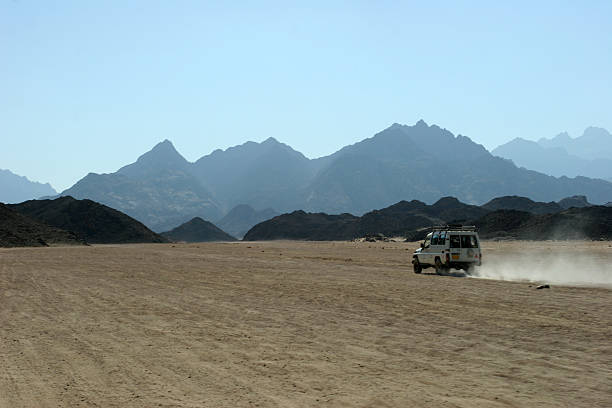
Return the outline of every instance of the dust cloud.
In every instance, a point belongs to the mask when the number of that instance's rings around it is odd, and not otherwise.
[[[608,256],[593,256],[593,254],[568,254],[561,251],[518,254],[496,254],[488,259],[483,259],[483,265],[477,268],[471,273],[471,277],[489,279],[517,281],[538,282],[572,286],[583,286],[612,288],[612,259]]]

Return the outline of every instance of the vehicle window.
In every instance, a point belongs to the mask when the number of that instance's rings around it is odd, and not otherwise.
[[[461,248],[471,248],[470,236],[468,235],[461,235]]]
[[[439,232],[434,232],[432,237],[431,244],[432,245],[438,245],[439,237]]]
[[[472,235],[471,238],[471,247],[474,248],[478,248],[478,241],[476,237],[477,236]]]
[[[456,235],[451,235],[450,238],[450,248],[460,248],[460,236]]]
[[[441,233],[440,231],[439,244],[439,245],[443,245],[445,244],[446,236],[446,231],[442,231]]]

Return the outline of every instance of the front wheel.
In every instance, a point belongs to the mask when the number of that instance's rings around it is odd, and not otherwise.
[[[419,261],[418,258],[415,257],[413,260],[413,267],[414,273],[419,274],[422,272],[422,266],[421,266]]]

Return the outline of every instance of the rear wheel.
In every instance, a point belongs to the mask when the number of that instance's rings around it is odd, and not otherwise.
[[[435,268],[436,274],[441,275],[443,275],[447,270],[447,269],[442,263],[440,259],[441,258],[435,258]]]
[[[422,266],[421,266],[419,261],[418,258],[415,257],[413,260],[413,267],[414,273],[419,274],[422,272]]]

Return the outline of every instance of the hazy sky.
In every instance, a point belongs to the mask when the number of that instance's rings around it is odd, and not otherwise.
[[[89,172],[113,172],[168,137],[191,162],[213,150],[272,136],[311,157],[329,154],[343,146],[366,138],[396,122],[411,125],[420,118],[471,138],[491,149],[517,136],[532,139],[568,131],[575,138],[590,124],[612,130],[612,2],[608,1],[481,1],[404,2],[368,1],[276,2],[256,1],[106,1],[0,0],[0,167],[64,190]]]

